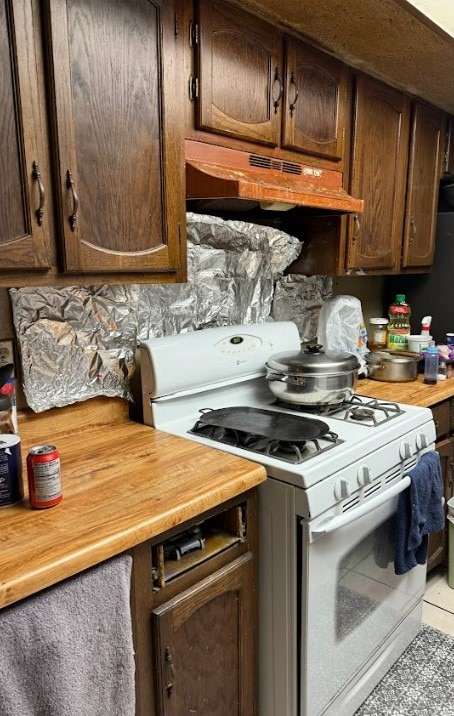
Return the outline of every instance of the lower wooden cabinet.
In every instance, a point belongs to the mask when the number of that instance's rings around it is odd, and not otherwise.
[[[248,666],[253,662],[254,655],[252,627],[253,623],[253,594],[251,588],[253,580],[253,555],[249,552],[153,611],[152,626],[156,641],[158,714],[162,716],[177,716],[194,713],[204,716],[246,716],[254,713],[254,694]]]
[[[257,607],[257,494],[255,490],[176,528],[159,539],[144,543],[133,549],[132,604],[134,638],[136,657],[136,716],[180,716],[193,713],[199,716],[257,716],[257,674],[258,652]],[[203,540],[203,548],[186,551],[186,545],[197,539]]]
[[[450,435],[451,429],[451,416],[454,411],[454,399],[450,399],[442,402],[433,407],[432,410],[436,428],[437,436],[436,448],[440,456],[444,489],[444,495],[446,503],[454,494],[453,478],[454,456],[454,436]],[[446,525],[444,529],[439,532],[429,535],[429,544],[427,566],[428,572],[439,565],[447,562],[448,556],[448,526]]]

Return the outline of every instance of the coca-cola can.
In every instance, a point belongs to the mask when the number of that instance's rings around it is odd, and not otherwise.
[[[60,463],[60,454],[54,445],[39,445],[31,448],[27,457],[27,471],[29,491],[29,498],[31,507],[39,509],[51,507],[57,505],[62,499],[62,489]]]

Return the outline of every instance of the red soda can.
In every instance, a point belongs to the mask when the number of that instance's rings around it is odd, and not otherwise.
[[[62,490],[60,464],[60,454],[54,445],[39,445],[31,448],[27,457],[27,471],[29,491],[29,498],[31,507],[40,509],[51,507],[59,503],[62,499]]]

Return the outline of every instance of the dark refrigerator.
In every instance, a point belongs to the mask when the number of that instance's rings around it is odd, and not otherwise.
[[[385,284],[385,292],[388,305],[394,300],[396,293],[404,293],[411,308],[411,321],[412,333],[419,334],[421,329],[421,319],[428,314],[432,316],[431,334],[438,345],[446,343],[445,335],[448,331],[454,333],[454,211],[438,213],[436,235],[434,263],[431,273],[393,276],[388,278]]]

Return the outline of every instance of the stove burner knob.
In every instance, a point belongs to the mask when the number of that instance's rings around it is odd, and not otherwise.
[[[402,460],[406,460],[411,458],[412,454],[411,445],[407,442],[405,441],[400,444],[399,451],[400,456]]]
[[[345,478],[341,478],[336,481],[334,488],[334,495],[337,500],[341,500],[351,496],[351,491],[350,486],[348,482]]]
[[[373,477],[370,468],[362,464],[358,470],[357,479],[359,485],[361,486],[370,485],[373,481]]]
[[[429,444],[428,436],[424,433],[418,433],[416,437],[416,445],[419,451],[420,450],[427,448]]]

